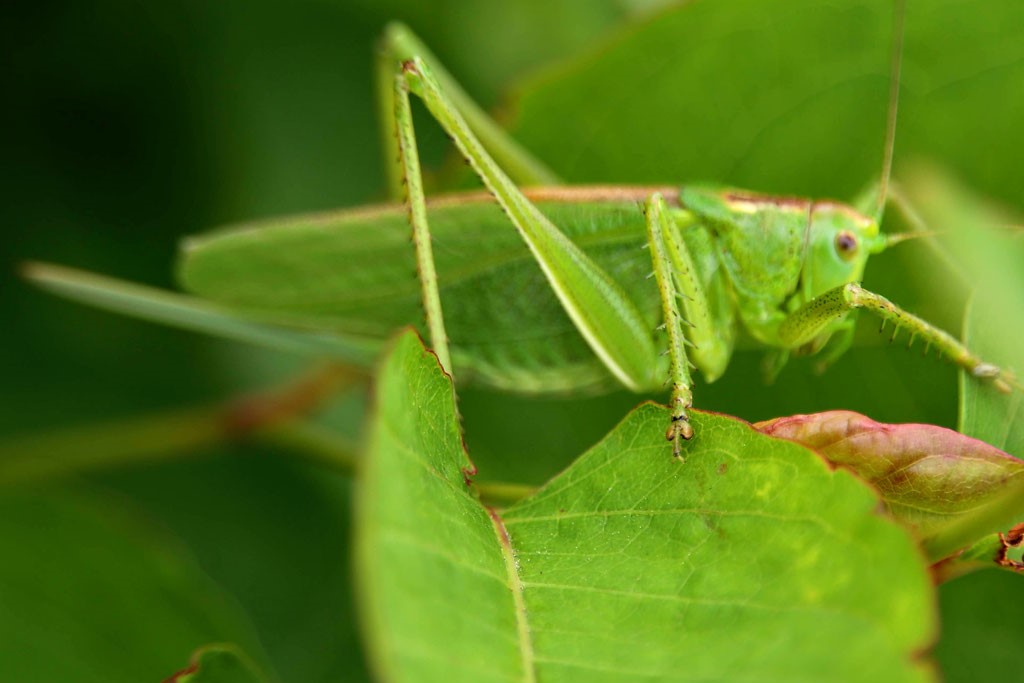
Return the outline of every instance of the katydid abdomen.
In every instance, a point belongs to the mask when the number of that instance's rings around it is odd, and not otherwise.
[[[385,341],[401,326],[423,322],[420,289],[405,208],[397,205],[301,217],[222,230],[187,240],[178,271],[186,289],[264,321]],[[452,349],[460,381],[473,381],[508,390],[530,393],[612,389],[619,384],[595,355],[567,315],[533,256],[489,194],[477,193],[432,201],[429,212],[438,275]],[[528,192],[540,209],[620,285],[654,330],[662,322],[658,290],[650,277],[651,261],[640,202],[656,188],[617,188],[613,190],[590,188],[561,188]],[[722,294],[726,283],[709,281],[721,278],[707,232],[692,224],[682,231],[693,253],[702,255],[697,266],[706,287]],[[653,367],[651,376],[659,379],[646,389],[660,389],[667,370]],[[727,298],[719,296],[719,314],[730,317]]]

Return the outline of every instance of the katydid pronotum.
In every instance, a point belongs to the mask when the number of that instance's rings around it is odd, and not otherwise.
[[[637,391],[659,391],[669,379],[671,422],[666,434],[677,457],[693,433],[686,414],[693,402],[691,367],[712,382],[727,369],[739,327],[770,351],[770,369],[777,373],[790,354],[818,353],[825,364],[836,360],[851,344],[855,309],[864,308],[933,347],[974,376],[1007,391],[1012,379],[949,335],[859,285],[868,257],[905,237],[880,233],[878,220],[885,200],[893,137],[898,67],[894,71],[887,153],[874,217],[838,203],[773,197],[746,192],[698,187],[562,187],[552,172],[517,145],[470,100],[411,31],[393,24],[385,34],[377,65],[391,198],[404,203],[267,223],[189,240],[180,271],[185,287],[257,320],[326,332],[362,349],[425,314],[430,342],[445,370],[459,379],[521,392],[571,392],[618,385]],[[408,95],[418,97],[486,187],[486,191],[425,200]],[[409,277],[414,251],[408,245],[409,222],[413,227],[418,284]]]

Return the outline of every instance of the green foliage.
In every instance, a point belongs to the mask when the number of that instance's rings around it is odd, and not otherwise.
[[[378,200],[380,164],[370,82],[372,43],[387,19],[409,22],[472,93],[488,105],[511,80],[549,62],[557,66],[523,80],[502,111],[518,138],[572,182],[727,182],[757,190],[848,199],[878,175],[884,131],[891,4],[885,0],[688,2],[607,33],[646,2],[296,2],[284,13],[278,4],[236,0],[142,6],[64,0],[61,11],[27,11],[8,42],[17,62],[8,153],[19,173],[7,181],[5,263],[42,257],[167,287],[174,241],[209,225]],[[47,490],[0,492],[0,540],[8,550],[0,576],[0,679],[7,680],[157,680],[183,668],[191,651],[206,642],[229,641],[287,682],[367,681],[351,602],[348,481],[319,467],[281,461],[293,446],[234,447],[185,433],[135,452],[97,432],[77,432],[78,456],[47,462],[68,440],[17,441],[20,473],[84,472],[84,477]],[[470,449],[484,479],[542,483],[569,466],[541,495],[503,513],[514,546],[523,553],[521,580],[542,583],[533,571],[571,573],[576,583],[624,593],[592,602],[523,591],[538,627],[537,653],[565,644],[550,621],[578,615],[571,628],[585,631],[567,655],[604,663],[620,655],[609,643],[703,646],[670,673],[763,658],[777,677],[827,679],[879,669],[875,680],[930,676],[919,659],[935,626],[921,564],[898,528],[866,513],[871,494],[845,474],[828,474],[807,452],[792,446],[764,462],[764,479],[802,495],[760,500],[750,479],[713,495],[749,495],[734,505],[776,506],[883,540],[879,548],[848,548],[826,535],[833,553],[794,571],[804,588],[824,591],[843,575],[877,582],[829,594],[837,617],[811,625],[805,613],[756,611],[753,587],[777,601],[788,577],[780,568],[809,555],[809,531],[793,521],[758,527],[755,520],[722,517],[715,530],[748,534],[739,546],[710,535],[708,544],[732,557],[700,556],[708,585],[676,582],[675,592],[737,590],[740,598],[727,615],[694,603],[689,616],[735,618],[728,628],[748,638],[728,648],[663,620],[672,606],[656,605],[648,621],[629,610],[641,580],[662,588],[681,569],[665,565],[668,549],[648,545],[715,521],[710,513],[619,520],[621,536],[604,538],[595,519],[583,516],[548,527],[556,540],[609,549],[626,538],[628,522],[649,530],[617,555],[546,555],[533,513],[559,514],[561,495],[592,509],[627,495],[669,468],[700,473],[690,489],[669,475],[657,482],[692,503],[701,484],[749,476],[759,466],[740,457],[720,476],[717,459],[692,457],[681,467],[654,454],[660,411],[645,406],[575,465],[575,457],[611,432],[638,400],[632,395],[537,400],[469,390],[459,397]],[[187,405],[236,393],[293,372],[294,360],[111,318],[52,301],[15,282],[7,266],[0,292],[7,316],[0,425],[15,434]],[[979,194],[1021,211],[1021,71],[1024,60],[1017,2],[910,1],[895,177],[915,155],[935,161]],[[885,422],[956,423],[956,373],[930,359],[884,347],[868,329],[857,348],[821,378],[806,364],[791,364],[772,388],[758,384],[760,357],[740,353],[719,384],[697,387],[698,406],[754,420],[834,408],[853,409]],[[942,633],[934,654],[947,681],[974,681],[1018,668],[1024,583],[1007,572],[979,572],[939,587]],[[968,291],[931,252],[911,242],[871,261],[865,285],[954,332]],[[1008,326],[1024,319],[1010,278],[975,301],[966,337],[978,348],[1022,372],[1024,363],[994,347],[1022,338]],[[1020,403],[964,385],[961,430],[1021,456]],[[449,482],[421,479],[450,494],[430,503],[461,505],[468,525],[491,520],[460,479],[464,456],[453,441],[445,452]],[[435,620],[455,609],[479,619],[478,603],[443,599],[460,585],[449,570],[411,597],[434,606],[414,618]],[[401,601],[419,575],[388,564],[365,599]],[[224,320],[193,300],[167,299],[158,311],[195,326],[222,327]],[[326,418],[334,430],[357,436],[365,402],[358,393],[332,406]],[[720,430],[731,454],[746,453],[750,431],[731,420],[700,414],[694,420]],[[650,461],[615,461],[610,450],[627,428],[650,440]],[[489,533],[448,539],[457,558],[478,546],[492,564],[499,537]],[[587,481],[618,473],[602,490],[565,485],[604,452],[610,463]],[[983,269],[1003,275],[1023,272],[1008,249],[981,257]],[[378,476],[377,486],[416,485],[415,466]],[[173,443],[203,445],[205,458],[167,462]],[[152,462],[112,472],[84,471],[106,461],[102,443],[123,462]],[[444,138],[421,125],[427,159],[440,159]],[[942,205],[943,193],[915,203],[948,217],[963,204]],[[375,664],[390,653],[368,619]],[[282,344],[320,344],[322,339],[276,332]],[[770,468],[785,461],[804,474],[789,481]],[[265,328],[246,325],[233,335],[267,340]],[[414,632],[417,645],[456,626]],[[411,605],[403,602],[394,617],[409,626]],[[947,253],[957,262],[970,254],[962,242]],[[409,561],[440,563],[422,547]],[[470,631],[474,649],[496,644]],[[418,403],[441,399],[410,388]],[[479,651],[453,648],[458,662]],[[362,589],[373,585],[361,563]]]
[[[247,616],[209,578],[181,546],[150,521],[133,519],[138,513],[131,505],[68,489],[6,494],[0,502],[0,535],[6,549],[0,568],[0,640],[3,644],[0,677],[4,681],[81,681],[85,683],[132,683],[142,680],[160,680],[179,666],[181,654],[212,641],[233,641],[256,655],[264,657]]]
[[[875,514],[876,496],[844,470],[830,471],[817,456],[797,445],[764,437],[736,419],[700,413],[693,417],[698,436],[688,444],[686,463],[672,459],[663,434],[668,411],[648,404],[631,413],[610,435],[532,496],[500,512],[480,505],[466,476],[473,468],[461,445],[450,382],[411,332],[400,337],[380,370],[368,460],[362,470],[359,512],[361,588],[375,667],[386,681],[580,680],[599,681],[773,678],[784,680],[930,680],[929,670],[913,656],[930,641],[935,629],[929,577],[907,533]]]

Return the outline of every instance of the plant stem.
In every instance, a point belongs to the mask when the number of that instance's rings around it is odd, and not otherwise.
[[[357,446],[347,439],[337,434],[324,426],[307,421],[296,420],[262,431],[255,435],[260,442],[283,448],[314,464],[336,470],[349,475],[354,475],[358,469],[359,459]]]
[[[193,409],[109,422],[10,440],[0,444],[0,485],[18,485],[83,472],[140,462],[157,461],[196,451],[224,439],[225,431],[220,411]]]
[[[313,426],[293,424],[295,418],[312,410],[341,388],[352,384],[356,378],[349,370],[336,364],[316,368],[288,385],[219,405],[148,415],[13,439],[0,443],[0,485],[8,486],[131,464],[164,460],[198,452],[212,445],[245,438],[259,438],[284,443],[306,442],[300,450],[306,454],[321,453],[317,460],[324,461],[325,446],[314,447],[317,438],[324,442],[324,435],[315,436]],[[344,470],[352,470],[355,462],[354,450],[335,438],[330,458],[335,467],[341,462]]]
[[[505,482],[480,482],[475,485],[483,501],[498,507],[505,507],[531,495],[537,491],[537,487],[531,485]]]

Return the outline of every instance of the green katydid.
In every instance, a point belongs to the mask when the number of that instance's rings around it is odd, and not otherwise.
[[[569,392],[620,385],[636,391],[658,390],[670,378],[672,421],[667,433],[677,456],[692,433],[686,414],[692,403],[691,365],[712,382],[726,370],[740,324],[752,338],[771,349],[776,371],[791,353],[820,353],[830,363],[851,344],[854,308],[865,308],[916,336],[974,375],[1006,390],[1009,378],[949,335],[859,286],[868,257],[902,238],[880,234],[878,221],[844,205],[697,187],[559,187],[555,176],[511,140],[470,100],[421,43],[405,28],[394,24],[385,35],[377,68],[387,155],[399,161],[390,167],[390,194],[406,203],[248,226],[189,240],[180,268],[186,288],[259,321],[336,335],[349,360],[426,312],[429,337],[443,367],[461,379],[522,392]],[[487,188],[486,192],[448,196],[428,202],[424,198],[408,94],[419,97]],[[416,236],[415,264],[420,284],[408,277],[414,262],[407,238],[410,219]],[[893,107],[881,193],[884,198],[892,145]]]

